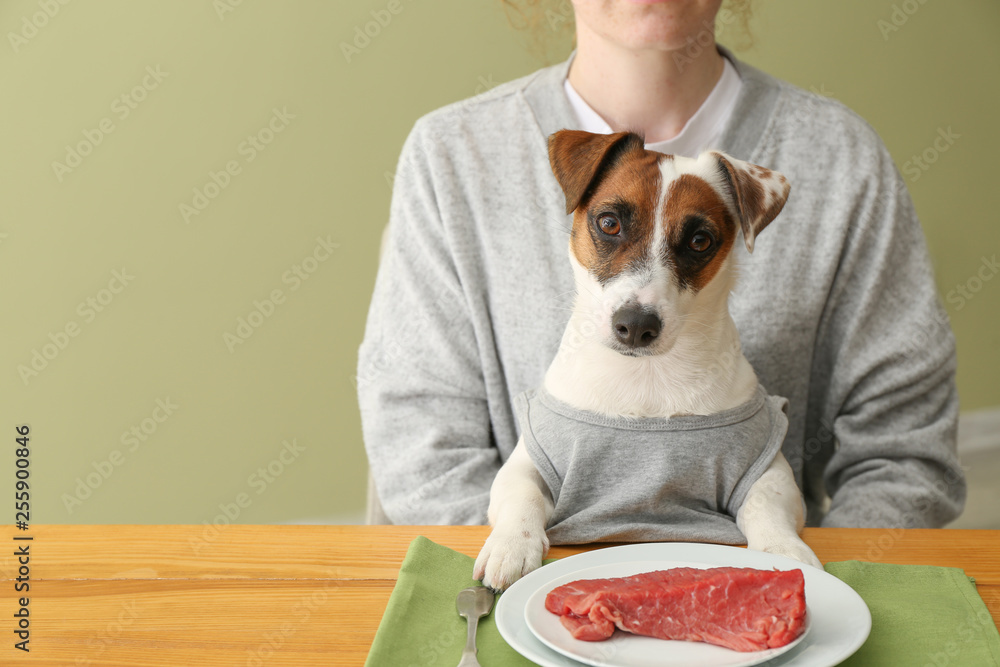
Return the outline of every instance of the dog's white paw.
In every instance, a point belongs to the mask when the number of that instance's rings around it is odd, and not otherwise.
[[[796,536],[783,539],[770,541],[764,544],[748,544],[748,548],[794,559],[822,570],[823,566],[813,552],[802,540]]]
[[[527,530],[500,530],[494,529],[485,543],[476,561],[472,576],[488,587],[498,591],[504,590],[520,578],[541,566],[542,560],[549,547],[549,542],[544,530],[535,531]]]

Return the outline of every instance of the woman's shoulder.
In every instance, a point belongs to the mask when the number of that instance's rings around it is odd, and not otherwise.
[[[879,159],[888,156],[888,152],[876,129],[863,117],[847,105],[834,97],[834,92],[827,89],[824,83],[811,84],[807,89],[753,68],[747,68],[749,78],[759,85],[776,90],[777,98],[769,128],[772,140],[787,148],[795,148],[813,154],[825,154],[830,157],[839,156],[850,160]]]
[[[530,87],[558,75],[559,68],[565,68],[565,64],[556,64],[503,83],[494,83],[491,78],[480,77],[478,87],[474,89],[472,96],[442,106],[422,115],[415,121],[411,134],[410,140],[429,140],[437,145],[443,141],[445,145],[458,141],[466,144],[480,137],[487,139],[518,131],[531,124],[531,108],[523,95]]]
[[[478,83],[472,96],[444,105],[424,115],[420,120],[426,122],[447,122],[460,115],[469,116],[494,113],[496,108],[519,101],[520,94],[533,83],[549,76],[557,69],[564,66],[559,64],[539,69],[525,75],[509,81],[497,83],[492,80],[492,74],[488,77],[479,76]]]

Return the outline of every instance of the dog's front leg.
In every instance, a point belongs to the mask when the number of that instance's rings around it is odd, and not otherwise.
[[[822,565],[811,549],[800,539],[799,534],[804,524],[804,517],[802,496],[795,482],[792,470],[784,456],[779,452],[772,464],[752,486],[737,514],[737,525],[747,539],[748,548],[789,557],[822,569]]]
[[[519,441],[511,456],[498,472],[491,488],[488,520],[493,529],[475,563],[473,577],[494,590],[504,590],[522,576],[538,568],[549,547],[549,543],[545,530],[554,508],[548,488],[531,459],[522,439]]]

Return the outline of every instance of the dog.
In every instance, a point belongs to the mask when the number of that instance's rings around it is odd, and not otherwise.
[[[711,150],[694,159],[648,151],[641,136],[630,131],[604,135],[563,129],[548,139],[549,162],[566,199],[566,212],[574,214],[568,249],[576,286],[576,301],[557,353],[539,390],[556,421],[569,416],[596,424],[688,424],[716,416],[738,414],[766,394],[740,348],[739,336],[728,309],[728,298],[737,280],[736,244],[740,235],[750,253],[756,238],[782,210],[791,188],[783,174]],[[567,494],[567,482],[543,440],[561,438],[562,422],[542,426],[547,436],[534,440],[536,429],[520,415],[522,436],[492,483],[487,517],[492,529],[475,563],[473,577],[499,592],[540,565],[550,543],[549,522]],[[724,519],[731,530],[739,529],[749,548],[786,556],[821,569],[821,562],[800,538],[804,514],[802,496],[780,448],[787,419],[767,455],[756,461],[759,477],[746,483],[745,496],[736,511],[705,510],[687,498],[678,509],[695,518]],[[564,521],[557,527],[576,526],[558,541],[633,541],[614,524],[626,511],[619,507],[604,518],[603,532],[592,533],[593,507],[560,508]],[[659,469],[627,469],[610,494],[658,511],[675,501],[668,497],[635,496],[634,488],[658,477]],[[632,435],[617,442],[602,440],[585,449],[591,467],[572,474],[600,488],[604,465],[620,457]],[[742,443],[722,451],[719,461],[700,460],[702,444],[683,452],[655,445],[652,453],[669,463],[682,455],[694,465],[723,467],[745,447]],[[776,396],[770,398],[769,424],[785,419]],[[567,444],[572,456],[582,456],[583,446]],[[575,494],[588,504],[592,490]]]

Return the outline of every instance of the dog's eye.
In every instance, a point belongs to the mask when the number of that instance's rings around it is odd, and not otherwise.
[[[609,235],[618,235],[621,230],[621,226],[620,222],[616,216],[612,214],[603,214],[598,218],[597,223],[601,231]]]
[[[697,232],[688,240],[688,247],[695,252],[703,252],[709,249],[712,244],[712,239],[708,234],[701,232]]]

